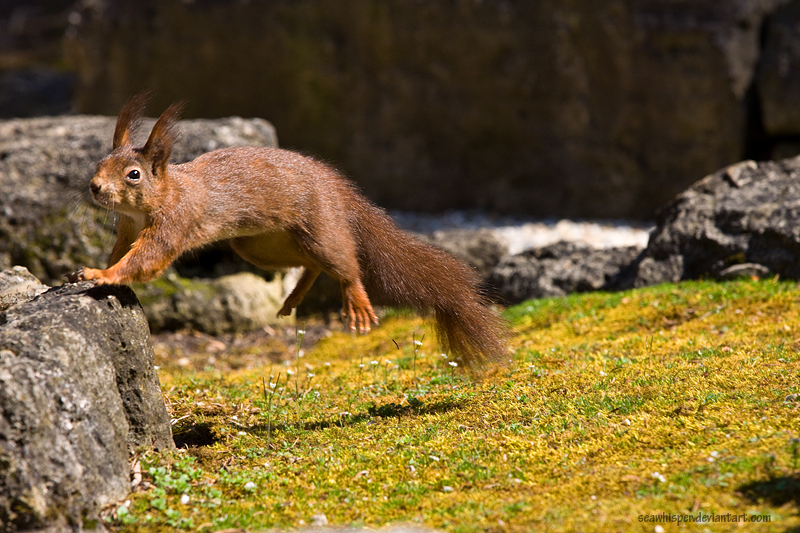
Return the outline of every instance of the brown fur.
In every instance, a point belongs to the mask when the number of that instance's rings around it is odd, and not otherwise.
[[[396,227],[392,220],[331,168],[311,158],[281,149],[247,147],[218,149],[179,166],[167,163],[175,138],[174,129],[181,107],[174,104],[158,119],[143,149],[131,146],[131,128],[136,124],[144,102],[138,96],[123,108],[117,122],[112,153],[100,162],[90,185],[95,202],[120,214],[118,237],[105,270],[85,268],[70,275],[69,280],[94,280],[98,283],[124,284],[156,278],[183,252],[226,238],[241,257],[263,269],[304,266],[304,273],[278,314],[287,315],[298,305],[319,274],[324,271],[341,283],[344,317],[353,331],[367,332],[377,320],[370,299],[384,305],[407,306],[434,317],[442,343],[467,364],[506,360],[506,325],[478,290],[479,280],[472,268],[439,249],[421,242]]]

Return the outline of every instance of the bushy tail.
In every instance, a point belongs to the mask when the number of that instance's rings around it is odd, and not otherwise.
[[[359,244],[359,258],[364,285],[373,304],[413,308],[422,315],[433,315],[438,337],[444,348],[464,364],[472,368],[483,366],[489,363],[506,363],[509,359],[507,344],[508,330],[502,317],[490,306],[490,302],[480,289],[480,278],[471,267],[439,248],[422,242],[398,228],[384,212],[359,196],[358,200],[351,203],[357,211],[351,219]]]

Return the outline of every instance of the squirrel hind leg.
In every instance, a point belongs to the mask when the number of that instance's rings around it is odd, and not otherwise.
[[[278,316],[288,316],[302,301],[306,294],[313,284],[321,272],[321,269],[317,267],[304,267],[303,272],[295,287],[286,299],[282,307],[278,312]]]
[[[369,332],[373,323],[377,325],[378,319],[373,309],[366,292],[359,279],[354,282],[342,281],[343,317],[345,322],[347,322],[351,331],[364,334]]]

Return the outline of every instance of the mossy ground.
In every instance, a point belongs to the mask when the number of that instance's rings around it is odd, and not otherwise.
[[[800,343],[800,287],[794,283],[766,281],[692,282],[611,294],[598,293],[527,302],[506,311],[514,331],[512,364],[475,381],[436,352],[430,328],[411,315],[395,315],[368,336],[333,335],[286,366],[262,357],[261,364],[223,372],[210,368],[196,372],[165,363],[159,374],[178,434],[203,436],[192,448],[173,454],[145,453],[139,457],[143,477],[129,504],[109,511],[109,524],[123,531],[212,531],[236,527],[253,531],[274,527],[297,527],[324,513],[330,524],[379,526],[399,522],[417,523],[450,531],[660,531],[651,516],[703,517],[710,522],[699,524],[659,523],[664,531],[746,530],[779,531],[800,527],[800,403],[785,398],[800,391],[798,364]]]

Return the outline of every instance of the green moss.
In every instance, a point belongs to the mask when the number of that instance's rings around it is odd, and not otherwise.
[[[144,307],[170,298],[178,292],[198,292],[208,297],[213,296],[216,290],[212,285],[198,280],[182,277],[172,272],[166,275],[150,281],[146,283],[135,283],[131,286]]]

